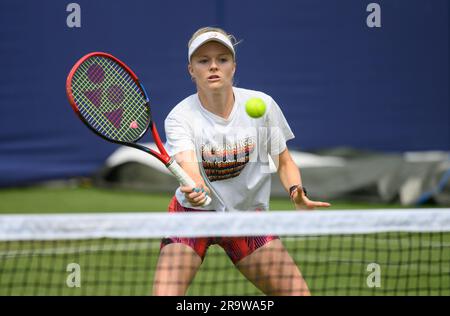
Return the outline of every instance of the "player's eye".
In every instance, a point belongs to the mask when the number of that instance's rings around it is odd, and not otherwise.
[[[204,64],[208,62],[208,60],[206,59],[201,59],[198,61],[200,64]]]

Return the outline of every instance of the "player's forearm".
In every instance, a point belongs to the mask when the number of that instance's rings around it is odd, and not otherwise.
[[[203,178],[202,178],[196,156],[194,151],[186,151],[175,155],[175,159],[184,171],[191,177],[195,184],[195,187],[183,186],[180,187],[181,192],[184,193],[187,200],[193,207],[202,206],[208,201],[210,193],[210,189],[206,186]]]
[[[284,164],[280,164],[278,171],[280,179],[281,182],[287,193],[288,191],[289,193],[289,188],[293,185],[295,185],[302,184],[300,171],[293,161]]]
[[[201,184],[205,185],[205,183],[203,177],[201,176],[198,164],[190,162],[183,162],[185,163],[181,163],[180,165],[183,169],[192,179],[196,184]]]
[[[178,163],[181,167],[192,179],[196,184],[201,184],[205,185],[203,177],[201,175],[194,151],[184,151],[186,152],[182,152],[175,155],[175,158]]]
[[[302,185],[301,173],[298,167],[292,159],[288,151],[286,151],[279,155],[278,173],[282,184],[286,191],[289,192],[289,188],[293,185]]]

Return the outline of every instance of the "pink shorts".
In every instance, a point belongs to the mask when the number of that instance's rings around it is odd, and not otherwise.
[[[257,249],[269,242],[279,238],[276,236],[252,236],[248,237],[210,237],[188,238],[182,238],[174,237],[164,238],[161,243],[161,249],[166,245],[174,243],[182,243],[192,248],[200,257],[203,260],[209,246],[216,244],[222,247],[230,258],[234,264],[236,264],[245,257],[247,256]],[[177,199],[173,197],[168,209],[170,213],[175,212],[197,212],[202,210],[187,208],[178,203]]]

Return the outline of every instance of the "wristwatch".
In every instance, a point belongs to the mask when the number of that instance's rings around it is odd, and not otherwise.
[[[305,196],[309,196],[307,195],[307,191],[305,187],[300,185],[294,185],[289,188],[289,195],[291,199],[293,199],[293,195],[295,191],[296,191],[300,188],[301,188],[305,195]]]

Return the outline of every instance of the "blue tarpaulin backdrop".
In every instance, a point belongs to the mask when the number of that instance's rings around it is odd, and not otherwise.
[[[238,65],[235,81],[237,86],[263,91],[273,96],[282,108],[296,136],[289,146],[294,149],[311,150],[340,146],[386,151],[429,150],[450,150],[449,109],[448,20],[449,4],[448,0],[398,0],[394,1],[334,0],[226,0],[194,0],[188,1],[146,0],[78,0],[81,10],[81,27],[69,28],[66,23],[68,1],[54,0],[37,1],[1,0],[0,8],[0,186],[24,184],[42,180],[87,175],[98,169],[109,154],[118,147],[95,136],[76,118],[65,97],[65,79],[72,65],[83,55],[92,51],[106,51],[125,61],[138,75],[149,91],[156,123],[164,138],[163,125],[164,118],[175,104],[196,90],[187,72],[187,41],[198,27],[210,25],[223,27],[242,41],[237,47]],[[381,27],[369,28],[366,23],[368,3],[380,4]],[[147,135],[142,141],[152,141]]]

